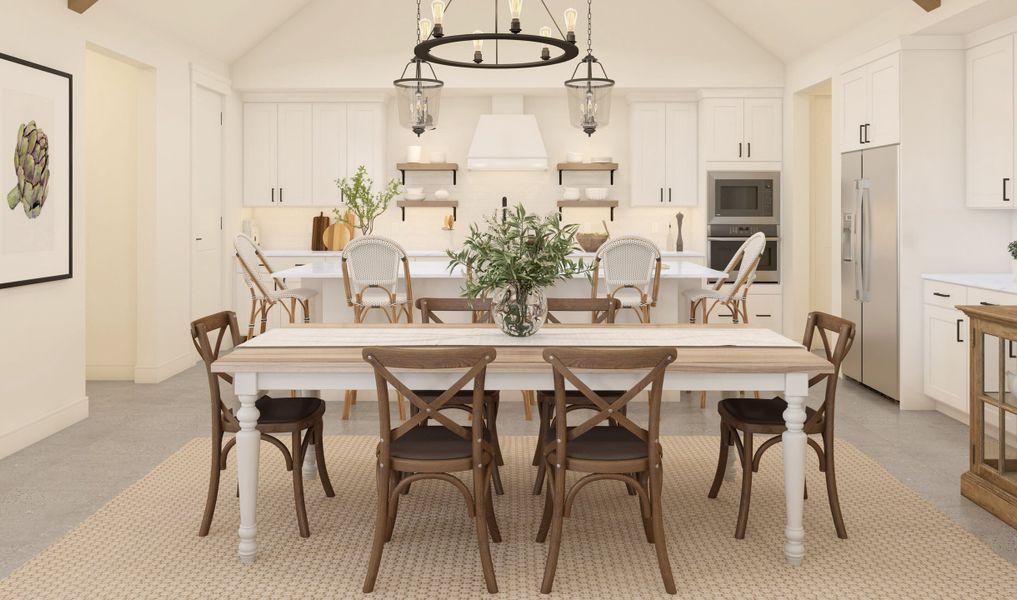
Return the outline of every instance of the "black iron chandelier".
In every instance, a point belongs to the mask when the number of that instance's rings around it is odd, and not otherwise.
[[[587,39],[587,54],[577,66],[571,78],[564,83],[568,97],[570,117],[572,125],[583,130],[590,137],[599,127],[608,125],[610,116],[611,94],[615,81],[609,78],[603,66],[594,56],[592,50],[592,0],[588,0]],[[593,69],[595,64],[600,68],[601,76],[595,78]],[[586,71],[585,77],[575,77],[583,65]]]
[[[401,125],[411,129],[417,136],[437,126],[441,90],[444,84],[436,75],[432,63],[454,67],[492,69],[512,69],[548,66],[570,61],[579,55],[575,31],[579,13],[572,7],[564,11],[564,33],[544,0],[539,0],[554,27],[542,26],[537,35],[523,33],[521,15],[523,0],[507,0],[510,16],[508,33],[499,30],[499,0],[494,0],[494,32],[478,30],[468,34],[445,35],[444,16],[454,0],[433,0],[431,4],[433,20],[421,17],[421,0],[417,0],[416,44],[413,57],[406,65],[400,78],[394,81]],[[609,122],[612,88],[615,82],[608,78],[605,69],[592,54],[592,0],[587,0],[587,54],[576,68],[571,79],[565,82],[568,95],[570,118],[573,125],[590,135]],[[502,61],[499,51],[499,41],[523,42],[541,48],[532,54],[534,60]],[[436,49],[469,43],[473,48],[473,60],[458,60],[434,54]],[[493,60],[483,54],[484,41],[494,41]],[[595,64],[600,68],[602,77],[594,77],[593,68]],[[576,77],[583,64],[586,68],[586,77]]]

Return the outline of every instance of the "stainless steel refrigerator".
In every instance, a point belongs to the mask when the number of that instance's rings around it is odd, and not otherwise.
[[[898,251],[898,207],[899,203],[898,168],[898,146],[894,145],[842,154],[841,276],[842,280],[842,316],[857,324],[855,344],[842,366],[845,375],[899,402]]]

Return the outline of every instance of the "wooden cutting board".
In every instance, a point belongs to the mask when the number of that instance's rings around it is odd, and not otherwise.
[[[319,215],[314,217],[312,225],[311,248],[312,251],[321,251],[326,249],[324,238],[324,234],[326,230],[330,225],[331,221],[330,217],[325,216],[322,211]]]
[[[354,226],[343,222],[338,222],[328,226],[323,233],[321,238],[326,249],[334,251],[342,250],[348,242],[354,238]],[[346,216],[347,221],[351,223],[355,220],[352,213],[348,212]]]

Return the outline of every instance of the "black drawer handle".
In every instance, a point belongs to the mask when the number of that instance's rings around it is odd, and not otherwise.
[[[1008,340],[1009,344],[1009,350],[1008,354],[1009,358],[1017,358],[1017,355],[1014,354],[1014,343],[1012,340]]]
[[[949,298],[952,297],[948,294],[945,294],[937,292],[933,292],[933,295],[939,297],[945,298]]]
[[[989,303],[990,302],[981,301],[979,304],[983,306],[998,306],[997,304]]]
[[[956,341],[959,343],[963,343],[963,340],[961,338],[961,325],[964,319],[956,319]]]
[[[770,314],[756,314],[755,317],[762,318],[770,318],[773,316]]]

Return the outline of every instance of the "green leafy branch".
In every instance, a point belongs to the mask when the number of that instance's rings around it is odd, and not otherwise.
[[[387,210],[393,197],[400,193],[401,185],[397,179],[393,179],[388,182],[383,190],[374,195],[371,190],[374,183],[373,179],[368,176],[365,167],[360,165],[352,178],[343,178],[335,182],[342,193],[343,203],[339,208],[333,209],[337,221],[360,228],[364,235],[371,235],[376,218]],[[346,217],[347,210],[355,216],[355,222],[350,222]]]

